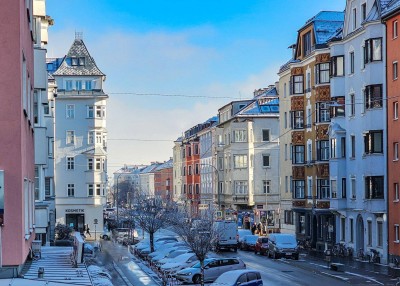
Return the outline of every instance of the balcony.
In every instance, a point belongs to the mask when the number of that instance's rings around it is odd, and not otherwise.
[[[101,96],[108,97],[108,95],[104,93],[105,92],[101,89],[83,90],[72,90],[58,89],[57,92],[57,97],[72,96],[96,96]]]
[[[347,199],[345,198],[335,198],[337,197],[330,199],[330,209],[333,210],[343,210],[347,209]],[[333,194],[332,195],[333,197]]]

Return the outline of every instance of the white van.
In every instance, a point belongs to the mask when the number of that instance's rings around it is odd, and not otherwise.
[[[217,233],[218,238],[216,242],[215,247],[216,251],[218,251],[222,249],[233,249],[236,253],[238,246],[237,236],[238,237],[237,223],[234,221],[220,220],[222,221],[215,221],[214,223],[214,227]]]

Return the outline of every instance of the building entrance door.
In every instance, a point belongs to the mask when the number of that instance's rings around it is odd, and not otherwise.
[[[357,249],[361,249],[362,248],[365,252],[364,245],[364,224],[363,219],[361,215],[359,215],[357,221],[356,233],[356,237]]]
[[[85,232],[84,231],[85,218],[84,214],[66,214],[66,222],[68,226],[72,227],[75,231],[79,231],[81,233]]]

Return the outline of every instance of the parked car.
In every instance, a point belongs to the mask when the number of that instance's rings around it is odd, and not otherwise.
[[[209,281],[212,282],[223,273],[232,270],[243,269],[247,268],[245,264],[241,259],[237,258],[212,258],[204,260],[204,281],[207,282]],[[199,262],[189,268],[186,268],[177,272],[175,276],[179,281],[186,283],[190,283],[199,284],[201,279],[201,269],[200,262]]]
[[[186,253],[176,257],[173,261],[163,264],[160,268],[160,270],[169,274],[173,274],[185,268],[187,268],[193,266],[194,264],[198,262],[197,256],[193,253]]]
[[[215,249],[218,251],[222,249],[226,249],[230,250],[231,249],[236,252],[238,247],[237,244],[237,235],[238,237],[237,223],[234,221],[224,220],[220,220],[222,221],[215,221],[213,227],[214,225],[215,230],[217,233],[218,238],[215,244]]]
[[[269,247],[268,252],[269,256],[274,257],[272,258],[276,259],[280,257],[291,257],[298,261],[299,256],[299,253],[296,239],[295,235],[289,234],[271,234],[269,235],[268,244]]]
[[[172,262],[174,262],[175,258],[180,255],[187,253],[192,253],[192,251],[188,249],[184,249],[186,250],[176,250],[172,252],[167,256],[164,258],[157,261],[153,260],[157,267],[161,267],[161,265]]]
[[[264,254],[268,253],[268,246],[269,248],[268,242],[268,238],[266,237],[259,237],[256,242],[254,250],[255,254],[260,253],[260,254]]]
[[[261,286],[263,285],[263,281],[262,281],[260,272],[256,270],[246,269],[244,270],[236,270],[228,271],[220,275],[210,286],[239,286],[237,285],[244,286]]]
[[[241,241],[240,249],[243,250],[253,250],[255,249],[255,245],[259,236],[257,235],[245,235],[242,242]]]
[[[243,237],[246,235],[252,235],[252,232],[248,229],[238,229],[238,236],[237,238],[238,242],[238,246],[239,248],[242,241],[243,241]]]

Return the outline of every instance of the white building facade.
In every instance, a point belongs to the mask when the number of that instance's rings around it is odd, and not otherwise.
[[[57,96],[55,102],[55,168],[56,222],[69,225],[77,231],[83,232],[86,223],[93,232],[96,226],[99,230],[103,229],[103,207],[106,202],[107,174],[107,140],[106,117],[106,107],[108,95],[104,93],[102,86],[105,76],[99,69],[87,49],[82,39],[76,37],[69,51],[58,68],[53,74],[58,88]]]
[[[345,243],[355,250],[363,249],[366,254],[371,254],[371,248],[380,252],[381,262],[387,263],[387,235],[386,218],[387,212],[386,147],[386,104],[384,96],[386,92],[385,79],[385,28],[380,19],[381,10],[387,1],[359,0],[347,0],[346,4],[344,29],[340,41],[336,41],[330,44],[333,69],[333,73],[331,81],[331,96],[334,104],[331,110],[332,118],[329,132],[331,153],[330,165],[331,201],[331,210],[336,211],[336,241]]]

